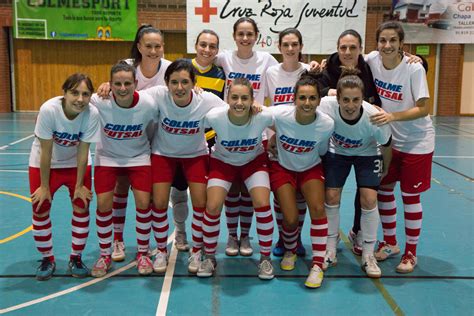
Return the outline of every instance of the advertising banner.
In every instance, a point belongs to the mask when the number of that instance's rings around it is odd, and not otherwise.
[[[21,39],[27,38],[36,39],[73,40],[88,40],[133,41],[137,27],[137,0],[14,0],[14,37]]]
[[[212,29],[220,35],[220,49],[235,49],[235,44],[232,35],[234,22],[243,17],[250,17],[256,21],[260,32],[257,42],[258,49],[272,53],[278,53],[278,33],[289,27],[297,28],[303,34],[304,54],[329,54],[335,51],[337,38],[345,29],[354,29],[360,33],[364,39],[367,8],[367,0],[228,0],[187,0],[187,53],[195,53],[194,46],[196,37],[202,29]]]
[[[406,34],[405,39],[405,43],[433,43],[446,44],[451,43],[466,44],[470,44],[474,43],[474,1],[452,0],[394,0],[392,3],[393,16],[395,20],[401,21]]]

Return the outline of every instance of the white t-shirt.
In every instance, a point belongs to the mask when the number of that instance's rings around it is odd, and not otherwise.
[[[218,54],[217,57],[216,64],[224,69],[226,77],[226,86],[228,87],[233,80],[237,78],[244,77],[248,79],[252,84],[254,92],[254,99],[261,104],[264,104],[266,81],[265,71],[271,66],[278,64],[275,58],[267,52],[254,51],[252,57],[248,59],[242,59],[238,57],[236,51],[227,50]],[[227,99],[227,88],[225,91],[225,99]]]
[[[161,58],[160,68],[156,74],[152,77],[148,78],[144,76],[141,70],[141,64],[136,69],[136,78],[138,82],[136,90],[141,90],[153,87],[158,85],[163,86],[165,85],[164,75],[167,69],[171,62],[163,58]],[[126,62],[133,66],[133,59],[127,59]]]
[[[90,105],[73,120],[68,119],[65,114],[62,107],[62,96],[58,96],[46,101],[40,108],[35,127],[35,133],[36,137],[33,142],[29,159],[29,167],[40,168],[40,156],[41,148],[39,138],[47,140],[53,139],[53,144],[51,162],[51,169],[68,168],[73,168],[77,167],[77,148],[80,142],[92,143],[99,141],[99,116],[98,112],[94,107]],[[88,162],[89,166],[91,163],[91,157],[89,151]]]
[[[183,108],[176,105],[168,91],[168,87],[157,86],[143,91],[151,95],[158,108],[158,121],[152,143],[152,153],[163,156],[181,158],[192,158],[207,154],[208,150],[203,123],[204,117],[212,108],[226,106],[226,103],[214,94],[207,92],[203,92],[199,94],[193,92],[191,103]]]
[[[425,71],[421,64],[417,63],[408,64],[406,56],[395,69],[388,70],[383,66],[382,59],[378,52],[375,51],[366,56],[366,60],[369,65],[372,72],[377,90],[381,100],[383,109],[387,112],[400,112],[408,110],[416,106],[416,101],[423,98],[429,98],[429,94]],[[393,139],[393,148],[402,152],[414,154],[426,154],[434,151],[435,137],[435,133],[430,116],[426,116],[410,121],[398,121],[389,123],[392,129]]]
[[[266,92],[266,96],[270,98],[271,106],[282,105],[289,105],[293,104],[294,100],[294,87],[300,76],[305,70],[310,70],[310,65],[303,63],[299,63],[300,67],[296,70],[292,72],[288,72],[284,70],[281,63],[280,64],[269,67],[266,72],[266,81],[267,85]]]
[[[295,116],[296,106],[286,106],[282,107],[278,106],[269,108],[274,117],[274,124],[276,131],[276,139],[279,164],[289,170],[300,172],[307,170],[315,166],[321,162],[320,155],[323,155],[327,151],[329,139],[334,131],[334,121],[327,115],[317,110],[317,115],[315,121],[310,124],[302,125],[297,122]]]
[[[123,108],[118,105],[111,94],[109,99],[103,99],[94,94],[90,102],[98,108],[100,115],[100,134],[101,138],[96,147],[95,166],[123,167],[144,166],[150,165],[150,142],[146,131],[149,125],[153,124],[157,117],[157,106],[153,99],[147,94],[140,91],[138,92],[139,98],[137,104],[130,108]]]
[[[246,164],[253,160],[259,155],[265,152],[262,143],[262,133],[266,127],[271,126],[273,122],[272,114],[268,110],[264,108],[262,112],[252,116],[250,122],[241,126],[233,124],[228,117],[229,105],[225,107],[221,107],[213,109],[207,114],[204,122],[205,126],[213,128],[216,133],[216,141],[212,151],[211,156],[228,164],[239,166]]]
[[[378,127],[370,122],[370,116],[380,111],[372,105],[364,101],[362,104],[362,114],[358,121],[352,125],[345,122],[340,113],[340,108],[336,96],[329,96],[323,98],[318,108],[318,110],[330,116],[335,121],[335,128],[329,143],[329,152],[347,156],[371,156],[380,155],[381,153],[378,145],[385,145],[390,139],[391,133],[391,129],[389,125],[385,125]]]

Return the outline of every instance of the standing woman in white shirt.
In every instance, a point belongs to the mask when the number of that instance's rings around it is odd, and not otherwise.
[[[382,101],[382,111],[372,117],[373,122],[379,125],[390,124],[392,130],[393,140],[392,144],[393,158],[387,175],[383,178],[378,194],[379,209],[384,235],[384,241],[380,243],[375,255],[377,261],[382,261],[399,253],[400,249],[396,237],[396,208],[394,192],[394,186],[399,180],[404,208],[406,242],[405,251],[395,271],[402,273],[411,273],[417,264],[417,245],[420,234],[422,221],[422,207],[419,195],[430,188],[432,159],[435,145],[435,132],[429,114],[429,106],[427,102],[429,94],[425,70],[420,63],[407,64],[408,57],[404,56],[402,51],[404,36],[404,30],[398,22],[386,22],[379,26],[376,32],[378,51],[370,53],[366,58],[372,72],[377,91]]]
[[[324,268],[337,265],[336,248],[339,230],[341,193],[353,165],[357,186],[360,193],[361,217],[360,222],[361,228],[362,268],[369,277],[377,278],[381,277],[381,271],[374,256],[379,220],[379,214],[377,204],[377,191],[381,180],[388,170],[391,158],[391,130],[389,125],[377,126],[370,122],[370,116],[378,113],[378,109],[364,100],[364,84],[358,75],[359,69],[342,67],[341,77],[338,82],[336,96],[329,96],[322,99],[319,107],[320,111],[329,115],[335,121],[335,130],[330,140],[328,153],[324,157],[323,162],[326,178],[326,213],[328,220],[328,240]]]
[[[274,123],[278,161],[271,161],[270,170],[270,178],[272,190],[278,201],[283,215],[282,236],[286,250],[280,265],[281,270],[290,271],[294,269],[297,258],[296,251],[297,246],[299,214],[296,199],[296,191],[300,191],[305,199],[309,210],[311,221],[310,233],[312,248],[312,267],[304,286],[311,288],[320,288],[323,278],[323,265],[327,239],[328,225],[324,207],[325,190],[324,181],[324,175],[320,155],[326,154],[329,139],[334,130],[334,122],[329,116],[316,110],[320,102],[320,89],[317,81],[321,74],[303,73],[295,86],[295,106],[269,107],[274,116]]]
[[[137,31],[134,41],[132,45],[129,59],[126,59],[127,63],[136,67],[137,91],[157,86],[165,86],[164,74],[171,62],[164,58],[164,37],[161,31],[151,25],[147,24],[140,27]],[[113,251],[111,257],[113,261],[121,261],[125,260],[125,246],[123,238],[123,232],[125,224],[128,195],[130,184],[126,177],[118,176],[117,185],[114,191],[113,211],[114,233]],[[172,205],[176,231],[175,242],[176,248],[180,251],[185,251],[189,250],[184,223],[188,213],[188,207],[187,202],[188,198],[187,189],[187,185],[181,169],[178,169],[173,184],[170,197]],[[100,85],[98,90],[98,94],[103,97],[108,97],[110,90],[110,84],[107,82]],[[178,223],[177,218],[183,220]]]
[[[262,132],[273,123],[272,114],[267,111],[254,115],[252,107],[253,101],[253,93],[251,84],[246,78],[238,78],[230,85],[227,98],[228,106],[211,110],[206,116],[205,125],[212,128],[217,134],[210,160],[209,180],[207,187],[207,204],[203,222],[203,234],[205,258],[202,262],[197,273],[198,277],[208,277],[213,275],[217,264],[215,256],[220,230],[220,216],[224,201],[233,183],[237,181],[245,183],[252,197],[252,203],[256,213],[257,229],[261,255],[258,276],[262,279],[272,279],[274,275],[270,257],[271,246],[273,231],[273,220],[269,201],[270,193],[270,185],[268,173],[268,158],[262,143]]]
[[[202,243],[202,224],[206,203],[206,194],[208,163],[208,147],[205,139],[203,121],[205,116],[213,107],[226,106],[226,103],[213,93],[207,92],[196,94],[193,90],[196,80],[194,67],[188,59],[178,59],[169,66],[165,74],[166,87],[158,86],[147,90],[158,106],[158,122],[152,142],[153,202],[153,228],[158,249],[153,264],[154,271],[158,273],[165,272],[168,264],[167,249],[168,227],[168,220],[167,213],[170,189],[178,166],[182,167],[189,186],[193,208],[192,234],[193,246],[190,252],[188,271],[196,274],[200,263]]]
[[[267,52],[255,51],[254,47],[259,35],[259,31],[256,23],[252,18],[242,17],[235,22],[233,26],[233,37],[238,49],[233,51],[229,50],[221,52],[217,56],[216,64],[224,69],[226,77],[227,87],[235,78],[246,78],[251,82],[254,93],[254,100],[264,105],[266,82],[265,72],[270,66],[278,64],[275,58]],[[229,234],[226,250],[226,254],[230,256],[235,256],[239,254],[243,256],[251,256],[253,252],[250,242],[249,235],[253,214],[252,200],[245,186],[241,183],[235,183],[225,200],[227,223]],[[240,242],[237,234],[237,229],[239,225],[240,218]]]
[[[279,39],[278,46],[283,58],[283,63],[269,67],[266,72],[266,80],[267,84],[266,93],[270,101],[270,106],[289,105],[294,105],[294,87],[303,72],[310,69],[309,65],[302,62],[302,56],[303,42],[301,33],[296,28],[288,28],[279,33]],[[282,231],[281,228],[283,216],[277,201],[273,199],[276,220],[280,236],[273,250],[273,254],[279,257],[283,256],[285,249],[281,235]],[[306,204],[303,198],[299,192],[297,198],[299,217],[299,231],[301,232],[303,226],[306,213]],[[297,252],[297,256],[305,256],[306,252],[301,240],[301,236],[299,233]],[[271,129],[266,131],[271,133]]]
[[[97,110],[88,103],[94,90],[91,80],[87,75],[76,73],[67,78],[62,87],[64,95],[50,99],[41,106],[35,125],[35,139],[32,145],[29,162],[29,177],[31,197],[33,208],[33,228],[32,232],[36,247],[42,256],[42,261],[36,272],[36,278],[41,281],[51,279],[56,267],[52,239],[52,224],[50,218],[50,212],[52,199],[56,191],[64,185],[68,188],[72,204],[72,248],[69,263],[69,271],[73,277],[86,277],[89,273],[88,268],[82,263],[81,256],[82,252],[85,247],[89,231],[89,202],[92,198],[91,185],[91,159],[89,151],[90,143],[98,141],[99,116]]]
[[[94,95],[91,101],[97,108],[100,114],[101,128],[101,138],[96,147],[94,178],[94,185],[97,196],[97,208],[96,217],[97,231],[100,249],[100,256],[92,268],[91,274],[95,277],[103,277],[112,266],[112,229],[113,225],[112,214],[114,187],[119,176],[124,178],[132,185],[136,208],[137,257],[137,269],[140,275],[147,275],[153,273],[152,262],[148,255],[152,219],[150,207],[151,179],[151,172],[149,130],[154,125],[157,112],[157,107],[151,97],[142,91],[136,92],[136,78],[135,68],[122,60],[111,68],[110,81],[112,92],[109,98],[105,99]]]

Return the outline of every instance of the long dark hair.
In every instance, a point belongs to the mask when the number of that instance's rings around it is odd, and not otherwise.
[[[322,72],[318,70],[312,71],[305,70],[300,76],[300,77],[296,83],[294,89],[294,97],[296,100],[296,94],[297,94],[300,87],[305,86],[314,86],[316,89],[319,98],[321,98],[321,95],[322,85],[320,81],[323,77]]]
[[[163,38],[163,34],[161,31],[149,24],[147,24],[139,27],[136,33],[135,39],[132,45],[130,56],[134,61],[134,66],[136,67],[141,63],[142,59],[142,55],[139,51],[138,48],[138,44],[144,35],[150,33],[155,33],[159,35]]]
[[[303,42],[302,35],[298,29],[289,27],[285,29],[279,33],[279,44],[281,48],[283,37],[287,35],[293,34],[297,36],[300,46],[303,46]],[[298,60],[301,62],[303,60],[301,50],[299,53]]]

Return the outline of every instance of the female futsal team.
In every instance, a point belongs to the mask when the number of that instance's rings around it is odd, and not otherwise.
[[[170,62],[163,58],[164,39],[160,31],[149,25],[139,27],[130,57],[112,66],[109,82],[101,84],[96,95],[90,78],[81,72],[69,76],[62,85],[63,94],[46,101],[39,109],[29,163],[29,171],[34,243],[43,257],[35,275],[39,281],[53,277],[56,266],[52,240],[51,204],[56,191],[63,185],[68,188],[72,206],[72,243],[68,268],[73,277],[104,277],[112,268],[112,262],[125,260],[123,236],[128,193],[131,186],[136,208],[137,271],[141,275],[166,272],[168,264],[168,204],[171,198],[176,233],[174,243],[178,251],[189,251],[188,272],[199,277],[213,277],[219,264],[216,255],[220,229],[220,218],[224,205],[228,232],[225,254],[229,256],[250,256],[254,253],[248,237],[254,212],[260,256],[257,276],[263,280],[273,279],[275,271],[270,255],[282,257],[278,267],[283,271],[292,271],[299,256],[306,256],[301,235],[307,209],[310,220],[311,266],[304,286],[311,288],[321,287],[325,270],[336,265],[342,190],[353,166],[357,190],[353,228],[349,234],[353,252],[361,257],[362,269],[369,278],[380,278],[382,273],[378,263],[400,253],[396,232],[395,184],[399,181],[404,210],[406,246],[395,271],[409,274],[417,266],[417,249],[422,219],[421,193],[430,188],[431,166],[434,148],[434,129],[429,115],[427,79],[423,64],[403,53],[404,31],[397,22],[384,22],[376,30],[377,50],[363,56],[361,37],[355,30],[345,30],[336,41],[337,52],[313,69],[302,61],[303,44],[302,35],[297,29],[289,28],[279,34],[278,47],[283,57],[280,64],[269,54],[254,50],[259,33],[256,21],[241,17],[232,27],[236,49],[219,53],[219,37],[213,30],[203,30],[196,38],[196,59]],[[95,220],[99,246],[98,258],[89,270],[81,258],[89,234],[90,218],[89,207],[94,191],[97,203]],[[188,216],[188,189],[192,211],[192,244],[188,244],[185,223]],[[272,251],[275,216],[279,238]],[[384,240],[377,243],[377,233],[381,221]],[[93,162],[89,151],[90,143],[96,143]],[[149,245],[152,233],[156,243],[156,250]],[[92,164],[94,168],[94,190],[92,186]],[[273,193],[273,213],[269,193]]]

